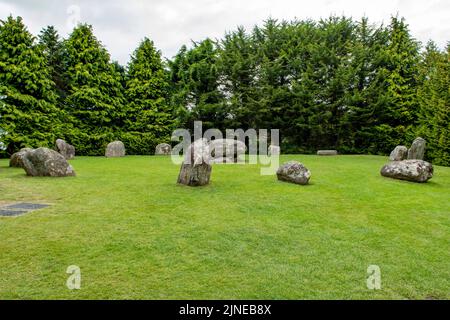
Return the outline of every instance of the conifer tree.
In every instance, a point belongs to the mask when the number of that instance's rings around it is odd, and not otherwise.
[[[120,75],[115,66],[110,61],[110,57],[107,51],[95,36],[90,25],[82,24],[75,28],[69,37],[64,43],[66,71],[69,92],[65,102],[65,108],[72,120],[75,129],[72,133],[72,141],[82,155],[99,155],[103,153],[104,146],[113,139],[119,138],[126,113]]]
[[[165,140],[168,141],[174,125],[174,116],[167,99],[169,86],[168,80],[168,75],[161,57],[161,53],[157,51],[152,41],[146,37],[135,51],[128,66],[128,71],[126,85],[126,95],[129,103],[127,112],[126,123],[127,131],[136,132],[142,135],[147,135],[147,138],[153,137],[153,141],[157,136],[161,141]]]
[[[51,79],[44,55],[39,46],[35,45],[35,38],[29,33],[20,17],[14,18],[10,16],[5,20],[0,22],[0,94],[3,102],[0,108],[0,126],[6,133],[3,140],[9,154],[13,153],[23,147],[52,147],[61,130],[60,112],[55,105],[57,97],[54,91],[54,84]]]
[[[64,59],[64,50],[63,43],[59,36],[57,31],[54,26],[48,26],[42,30],[39,36],[39,44],[44,53],[50,74],[54,83],[55,83],[56,89],[61,101],[66,97],[67,93],[67,82],[64,76],[65,72]]]

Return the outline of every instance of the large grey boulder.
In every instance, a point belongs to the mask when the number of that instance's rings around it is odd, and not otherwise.
[[[123,143],[120,141],[115,141],[107,145],[105,153],[105,156],[109,158],[114,157],[124,157],[126,153],[125,147]]]
[[[408,151],[407,147],[403,146],[398,146],[391,152],[390,157],[390,161],[401,161],[406,160],[408,155]]]
[[[169,144],[163,143],[158,145],[155,150],[155,155],[171,155],[172,149],[172,148]]]
[[[61,139],[57,139],[56,142],[57,151],[64,156],[66,160],[70,160],[74,158],[75,158],[75,147],[69,144],[63,140]]]
[[[296,161],[292,161],[285,164],[278,169],[277,174],[278,180],[303,185],[307,185],[311,177],[311,173],[304,165]]]
[[[20,168],[24,168],[23,162],[23,158],[27,152],[32,150],[34,149],[29,148],[25,148],[23,149],[22,149],[18,152],[13,154],[10,159],[9,166],[11,167]]]
[[[426,147],[426,141],[422,138],[418,137],[420,138],[415,139],[411,147],[408,152],[408,160],[423,160],[425,155]]]
[[[23,161],[24,169],[28,176],[43,176],[58,177],[75,176],[75,172],[64,157],[59,153],[53,150],[46,148],[41,148],[29,151],[24,154]]]
[[[322,156],[336,156],[338,155],[338,151],[334,150],[319,150],[317,153],[317,155]]]
[[[185,155],[185,158],[180,171],[178,179],[178,183],[181,184],[194,187],[208,185],[210,181],[210,178],[212,170],[209,145],[206,139],[200,139],[191,144]]]
[[[405,160],[403,161],[398,161],[392,162],[384,166],[381,171],[381,175],[385,177],[396,179],[422,183],[426,182],[432,178],[434,170],[432,164],[429,163],[422,160]]]
[[[218,139],[210,142],[209,148],[212,158],[212,163],[238,163],[245,162],[245,154],[247,150],[245,143],[241,141],[230,139]]]

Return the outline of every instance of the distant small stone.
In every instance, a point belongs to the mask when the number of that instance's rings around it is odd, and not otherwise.
[[[108,145],[105,152],[105,156],[109,158],[118,157],[124,157],[126,153],[125,147],[122,141],[114,141]]]
[[[322,156],[336,156],[338,155],[338,151],[334,150],[319,150],[317,153],[317,155]]]
[[[75,158],[75,147],[69,144],[63,140],[61,139],[57,139],[56,142],[57,151],[64,156],[66,160],[70,160],[74,158]]]
[[[23,161],[24,169],[28,175],[34,177],[39,176],[62,177],[71,176],[75,176],[75,172],[64,157],[59,153],[53,150],[45,148],[41,148],[29,151],[24,154]]]
[[[287,163],[280,167],[277,173],[278,180],[303,185],[307,185],[311,177],[311,173],[304,165],[296,161],[292,161]]]
[[[406,160],[408,155],[408,151],[407,147],[403,146],[397,146],[392,152],[390,155],[390,161],[401,161]]]
[[[422,138],[418,137],[420,138],[415,139],[411,147],[408,152],[408,160],[423,160],[425,155],[426,147],[426,141]]]
[[[158,145],[155,150],[155,155],[171,155],[172,149],[172,148],[169,144],[163,143]]]
[[[431,164],[422,160],[405,160],[403,161],[398,161],[392,162],[383,167],[381,171],[382,176],[395,179],[421,183],[425,183],[433,177],[434,170]]]
[[[200,139],[196,141],[189,147],[185,156],[185,159],[181,167],[180,173],[178,179],[178,183],[181,184],[193,187],[204,186],[209,184],[212,170],[209,146],[206,139]]]
[[[277,156],[281,154],[281,148],[278,146],[270,145],[268,149],[268,156]]]
[[[10,159],[9,166],[11,167],[20,168],[24,168],[23,162],[23,158],[27,152],[32,150],[34,149],[29,148],[25,148],[23,149],[22,149],[18,152],[13,154]]]

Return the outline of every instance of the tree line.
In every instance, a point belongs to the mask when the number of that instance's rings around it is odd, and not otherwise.
[[[81,24],[64,40],[53,26],[46,27],[36,39],[31,35],[20,17],[10,17],[0,23],[0,131],[3,146],[9,154],[23,147],[52,146],[57,138],[62,138],[74,145],[79,155],[101,155],[106,144],[116,139],[124,141],[128,154],[151,154],[158,143],[170,141],[171,132],[176,128],[193,128],[193,121],[203,121],[204,128],[280,129],[283,153],[311,153],[321,149],[338,149],[341,153],[372,154],[388,154],[397,144],[409,145],[417,135],[428,140],[428,158],[436,164],[450,165],[449,77],[450,44],[442,51],[432,41],[424,47],[413,38],[404,19],[393,17],[388,25],[372,25],[366,18],[359,21],[344,17],[332,17],[318,21],[279,21],[270,19],[248,31],[242,28],[226,33],[222,39],[208,39],[185,46],[171,60],[164,60],[150,39],[145,38],[134,52],[126,68],[114,62],[89,25]]]

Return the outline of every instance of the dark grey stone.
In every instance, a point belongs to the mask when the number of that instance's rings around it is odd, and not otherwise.
[[[192,144],[188,149],[186,154],[185,159],[181,167],[180,173],[178,179],[178,183],[181,184],[193,187],[203,186],[209,184],[212,170],[209,145],[205,139],[200,139]]]
[[[322,156],[336,156],[338,155],[338,151],[334,150],[319,150],[317,153],[317,155]]]
[[[109,158],[121,157],[125,157],[126,153],[125,145],[120,141],[114,141],[108,145],[105,152],[105,156]]]
[[[390,157],[390,161],[401,161],[406,160],[408,155],[408,151],[407,147],[403,146],[398,146],[391,152]]]
[[[277,172],[278,180],[292,183],[302,185],[307,185],[311,177],[311,173],[304,165],[296,161],[292,161],[285,164],[279,168]]]
[[[42,204],[24,203],[20,203],[18,204],[10,205],[5,207],[5,209],[11,209],[16,210],[14,209],[31,210],[36,210],[46,208],[50,206],[48,205]]]
[[[0,209],[0,216],[5,217],[13,217],[23,215],[27,213],[28,213],[28,211],[12,210]]]
[[[425,183],[433,177],[434,170],[431,164],[422,160],[405,160],[403,161],[395,161],[388,164],[382,168],[381,173],[382,176],[395,179],[421,183]]]
[[[169,144],[163,143],[158,145],[155,150],[155,155],[171,155],[172,149],[172,148]]]
[[[11,156],[9,166],[11,167],[20,168],[24,168],[23,161],[23,159],[25,155],[28,151],[32,151],[34,149],[27,148],[23,148],[25,149],[21,149],[19,152],[15,153]]]
[[[29,151],[24,155],[23,160],[24,169],[28,176],[38,176],[42,177],[47,176],[53,177],[57,177],[76,176],[75,172],[64,157],[64,156],[57,152],[53,150],[46,148],[40,148],[35,150]]]
[[[59,140],[56,140],[57,151],[65,157],[65,159],[70,160],[75,158],[75,147],[69,144],[63,140],[61,139],[57,139]]]
[[[426,141],[422,138],[418,137],[420,138],[415,139],[411,147],[408,152],[408,160],[424,160],[425,153],[426,149]]]

